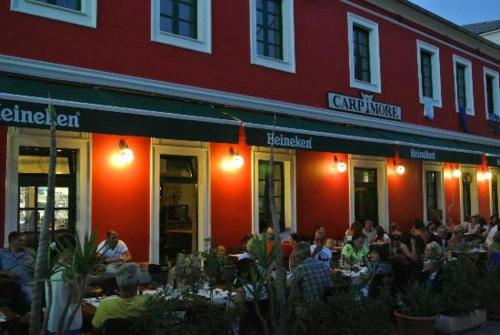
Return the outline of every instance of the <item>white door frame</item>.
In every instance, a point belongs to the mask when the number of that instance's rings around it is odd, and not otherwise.
[[[497,179],[497,199],[499,199],[500,201],[500,190],[499,186],[500,176],[500,169],[492,167],[490,167],[490,171],[494,177],[495,175]],[[493,192],[492,185],[493,177],[489,181],[489,187],[490,211],[490,215],[493,215]],[[500,209],[500,203],[497,203],[498,208]]]
[[[284,184],[285,219],[285,228],[293,232],[297,232],[296,213],[296,169],[295,154],[292,150],[279,149],[275,149],[274,161],[279,162],[284,162]],[[260,233],[259,228],[259,196],[258,192],[259,188],[258,179],[258,160],[270,160],[270,149],[268,148],[252,147],[252,166],[251,170],[252,186],[252,232],[256,234]]]
[[[445,200],[444,177],[444,164],[436,162],[430,162],[424,161],[422,168],[422,179],[423,201],[423,213],[424,223],[426,223],[430,220],[427,216],[428,209],[427,204],[426,171],[435,171],[440,172],[440,183],[437,196],[438,196],[438,206],[442,213],[442,222],[446,222],[446,204]]]
[[[355,201],[354,168],[375,168],[377,171],[377,185],[378,209],[378,219],[379,223],[387,232],[389,227],[388,189],[387,182],[387,163],[386,158],[349,155],[349,195],[349,202],[350,222],[355,222]]]
[[[8,243],[8,234],[13,231],[17,231],[18,175],[18,163],[19,149],[21,146],[36,147],[50,147],[49,130],[9,127],[7,139],[6,166],[5,201],[5,207],[4,246],[7,247]],[[90,134],[85,133],[58,131],[56,142],[57,148],[78,150],[76,169],[76,219],[75,228],[77,233],[81,240],[92,231],[90,222],[91,214],[91,141]]]
[[[159,246],[160,240],[159,222],[160,196],[160,155],[192,156],[197,157],[198,169],[198,249],[200,251],[205,250],[207,245],[206,240],[211,238],[210,190],[209,175],[209,148],[203,145],[199,147],[192,147],[186,146],[186,141],[180,141],[179,144],[174,146],[175,141],[169,141],[166,145],[160,140],[153,139],[151,149],[151,208],[150,216],[151,220],[150,227],[150,253],[149,258],[151,263],[159,264],[160,260]],[[154,144],[157,140],[159,144]],[[191,142],[194,144],[199,142]]]
[[[472,177],[471,190],[471,215],[475,215],[479,214],[478,186],[477,181],[477,171],[476,166],[472,165],[460,165],[461,176],[459,181],[460,199],[460,224],[464,222],[463,194],[462,179],[464,173],[471,173]]]

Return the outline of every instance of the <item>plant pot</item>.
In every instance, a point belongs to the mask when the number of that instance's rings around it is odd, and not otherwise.
[[[435,328],[439,331],[447,334],[451,334],[464,331],[470,329],[477,327],[486,322],[486,309],[477,309],[469,315],[461,316],[455,316],[439,315]]]
[[[438,316],[427,317],[423,317],[407,316],[394,311],[397,323],[398,335],[434,335],[434,326]]]

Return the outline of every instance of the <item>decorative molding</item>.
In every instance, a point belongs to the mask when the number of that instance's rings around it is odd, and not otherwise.
[[[369,118],[339,111],[332,110],[245,95],[225,92],[155,80],[58,64],[45,62],[22,58],[0,55],[0,71],[55,80],[67,81],[93,85],[105,86],[153,93],[180,98],[197,100],[240,108],[325,121],[393,131],[397,129],[403,133],[435,137],[439,138],[463,141],[479,144],[500,147],[500,140],[483,136],[467,134],[429,127],[380,119]]]

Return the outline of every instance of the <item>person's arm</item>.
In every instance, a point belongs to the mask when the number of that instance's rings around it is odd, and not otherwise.
[[[129,262],[132,258],[131,254],[128,250],[126,251],[125,252],[121,254],[119,258],[124,262]]]
[[[411,246],[412,248],[411,252],[408,248],[406,244],[402,243],[400,244],[400,248],[404,255],[409,258],[416,261],[417,259],[418,261],[418,256],[416,252],[416,244],[415,239],[412,238],[411,241]]]

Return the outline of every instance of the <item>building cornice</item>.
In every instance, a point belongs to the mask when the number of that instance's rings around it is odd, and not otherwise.
[[[410,134],[462,141],[491,146],[500,147],[500,140],[488,137],[461,133],[435,128],[400,122],[357,115],[335,110],[291,103],[246,95],[238,94],[155,80],[95,70],[4,55],[0,55],[0,72],[36,77],[44,79],[64,81],[89,85],[117,88],[156,94],[177,98],[193,100],[238,108],[318,120],[328,122],[353,125],[363,127],[394,131]]]

